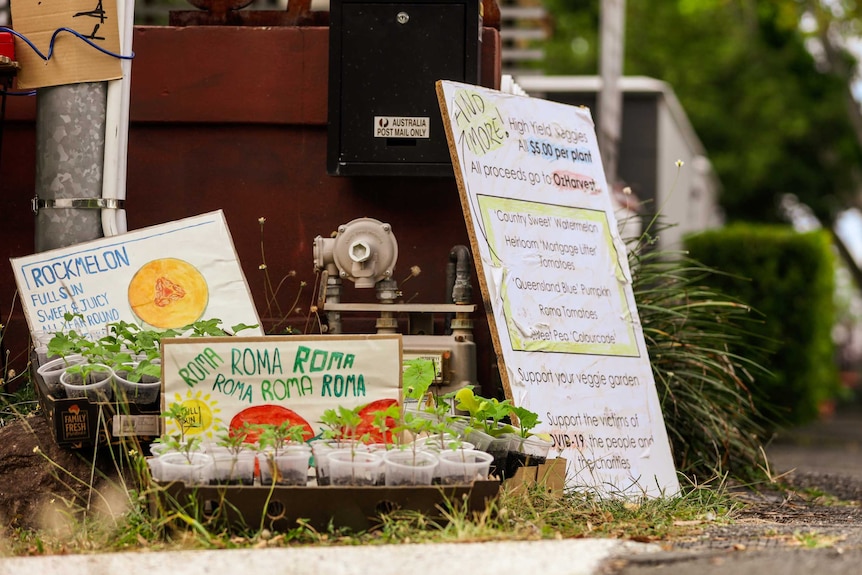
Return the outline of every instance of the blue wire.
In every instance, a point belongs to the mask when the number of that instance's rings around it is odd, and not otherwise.
[[[36,90],[18,91],[4,90],[0,90],[0,96],[33,96],[37,94]]]
[[[47,61],[52,57],[56,38],[62,32],[68,32],[72,34],[100,52],[113,57],[121,59],[133,59],[135,56],[133,51],[130,55],[123,55],[114,53],[99,46],[78,32],[69,28],[63,27],[56,29],[52,35],[49,45],[48,55],[46,56],[27,38],[18,32],[10,28],[4,26],[0,26],[0,31],[9,32],[23,41],[42,59]]]

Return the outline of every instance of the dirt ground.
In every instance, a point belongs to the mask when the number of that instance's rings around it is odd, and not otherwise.
[[[56,445],[45,417],[35,414],[0,427],[0,526],[8,528],[38,528],[51,525],[62,515],[75,507],[91,505],[95,500],[89,487],[91,474],[96,478],[95,485],[102,490],[106,481],[98,479],[99,473],[111,473],[111,466],[101,462],[96,469],[92,464],[92,451],[81,453],[61,448]]]

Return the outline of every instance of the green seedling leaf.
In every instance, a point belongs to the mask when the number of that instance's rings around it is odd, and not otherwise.
[[[402,377],[404,396],[408,398],[419,400],[423,399],[434,380],[436,374],[433,361],[422,358],[416,358],[404,361],[405,367]]]
[[[240,323],[231,327],[231,331],[235,334],[245,330],[254,329],[258,328],[259,324],[250,325],[242,323]]]
[[[401,417],[401,406],[397,404],[392,404],[384,410],[380,410],[373,412],[373,424],[384,439],[387,437],[387,432],[394,427],[396,423]]]
[[[474,393],[470,387],[465,387],[455,393],[456,408],[462,411],[466,411],[474,416],[478,413],[480,405]]]
[[[530,435],[530,431],[539,424],[538,414],[520,406],[510,406],[510,410],[516,417],[520,426],[520,433],[521,437],[526,437]]]

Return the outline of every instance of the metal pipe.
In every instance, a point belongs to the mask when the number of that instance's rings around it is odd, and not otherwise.
[[[122,78],[107,82],[106,126],[105,135],[105,155],[103,165],[103,175],[102,198],[124,201],[126,196],[127,157],[129,126],[131,70],[132,61],[128,59],[121,59]],[[120,0],[117,4],[117,19],[120,24],[119,28],[120,54],[131,54],[134,14],[134,0]],[[123,208],[102,210],[101,217],[103,232],[106,237],[127,232],[126,212]]]
[[[471,256],[468,248],[462,244],[451,247],[446,268],[446,303],[470,304],[472,299],[471,274]],[[444,319],[444,333],[450,336],[453,332],[453,322],[455,318],[454,314],[448,313]]]
[[[326,268],[330,272],[326,279],[325,296],[326,303],[340,303],[343,283],[334,264],[332,264]],[[328,334],[342,334],[342,329],[341,312],[335,311],[326,311]]]
[[[39,89],[37,95],[36,136],[36,192],[35,251],[39,252],[67,246],[102,237],[100,209],[73,207],[50,207],[54,200],[100,199],[102,188],[105,131],[106,83],[100,82],[64,85]]]
[[[468,248],[463,245],[457,245],[450,249],[449,258],[449,262],[455,262],[455,270],[454,281],[451,293],[451,302],[457,304],[469,304],[472,300],[471,271],[471,255]]]
[[[375,284],[377,298],[380,303],[385,304],[394,304],[397,299],[402,295],[398,288],[397,281],[390,278],[388,279],[381,279]],[[382,311],[376,321],[377,334],[393,334],[398,333],[398,321],[394,313],[390,311]]]

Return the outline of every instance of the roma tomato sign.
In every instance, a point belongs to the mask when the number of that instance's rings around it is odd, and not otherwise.
[[[223,431],[239,430],[246,424],[280,424],[286,421],[306,427],[306,440],[319,436],[323,429],[319,419],[326,409],[341,406],[350,408],[361,407],[360,415],[364,417],[363,428],[374,433],[373,418],[375,413],[399,402],[402,370],[402,341],[400,335],[376,335],[185,338],[163,340],[163,408],[177,402],[188,408],[193,416],[193,423],[187,433],[200,435],[205,442],[212,442]],[[173,433],[179,430],[168,428],[166,432]]]

